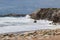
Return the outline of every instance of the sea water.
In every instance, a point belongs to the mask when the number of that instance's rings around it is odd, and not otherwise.
[[[60,28],[60,25],[56,25],[50,24],[48,23],[52,23],[52,21],[44,20],[37,20],[37,23],[34,23],[34,19],[31,19],[29,15],[26,15],[26,17],[0,17],[0,33],[3,33],[14,32],[27,31],[37,30],[44,29],[55,29]]]

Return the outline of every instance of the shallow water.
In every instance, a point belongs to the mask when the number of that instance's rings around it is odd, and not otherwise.
[[[50,24],[48,23],[52,23],[52,21],[44,20],[37,20],[37,23],[34,23],[34,20],[30,18],[31,17],[27,15],[26,17],[17,17],[19,18],[15,17],[0,17],[0,33],[3,33],[14,32],[27,31],[35,30],[46,29],[55,29],[60,28],[60,25],[56,25]]]

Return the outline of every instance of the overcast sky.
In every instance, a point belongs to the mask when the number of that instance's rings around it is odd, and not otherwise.
[[[0,0],[0,14],[9,13],[30,13],[40,8],[60,8],[60,0]]]

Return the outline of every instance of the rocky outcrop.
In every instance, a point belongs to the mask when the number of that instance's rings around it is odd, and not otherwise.
[[[52,13],[52,18],[53,22],[58,23],[60,23],[60,9],[59,11],[53,14]]]
[[[60,9],[58,8],[41,8],[38,12],[30,14],[31,18],[37,20],[41,19],[45,19],[50,20],[57,23],[58,22],[60,22]]]

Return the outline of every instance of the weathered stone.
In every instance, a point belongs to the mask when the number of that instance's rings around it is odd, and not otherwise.
[[[32,19],[37,20],[41,19],[45,19],[53,21],[55,23],[56,23],[60,22],[60,7],[59,9],[57,8],[42,8],[37,12],[33,13],[30,15]]]

